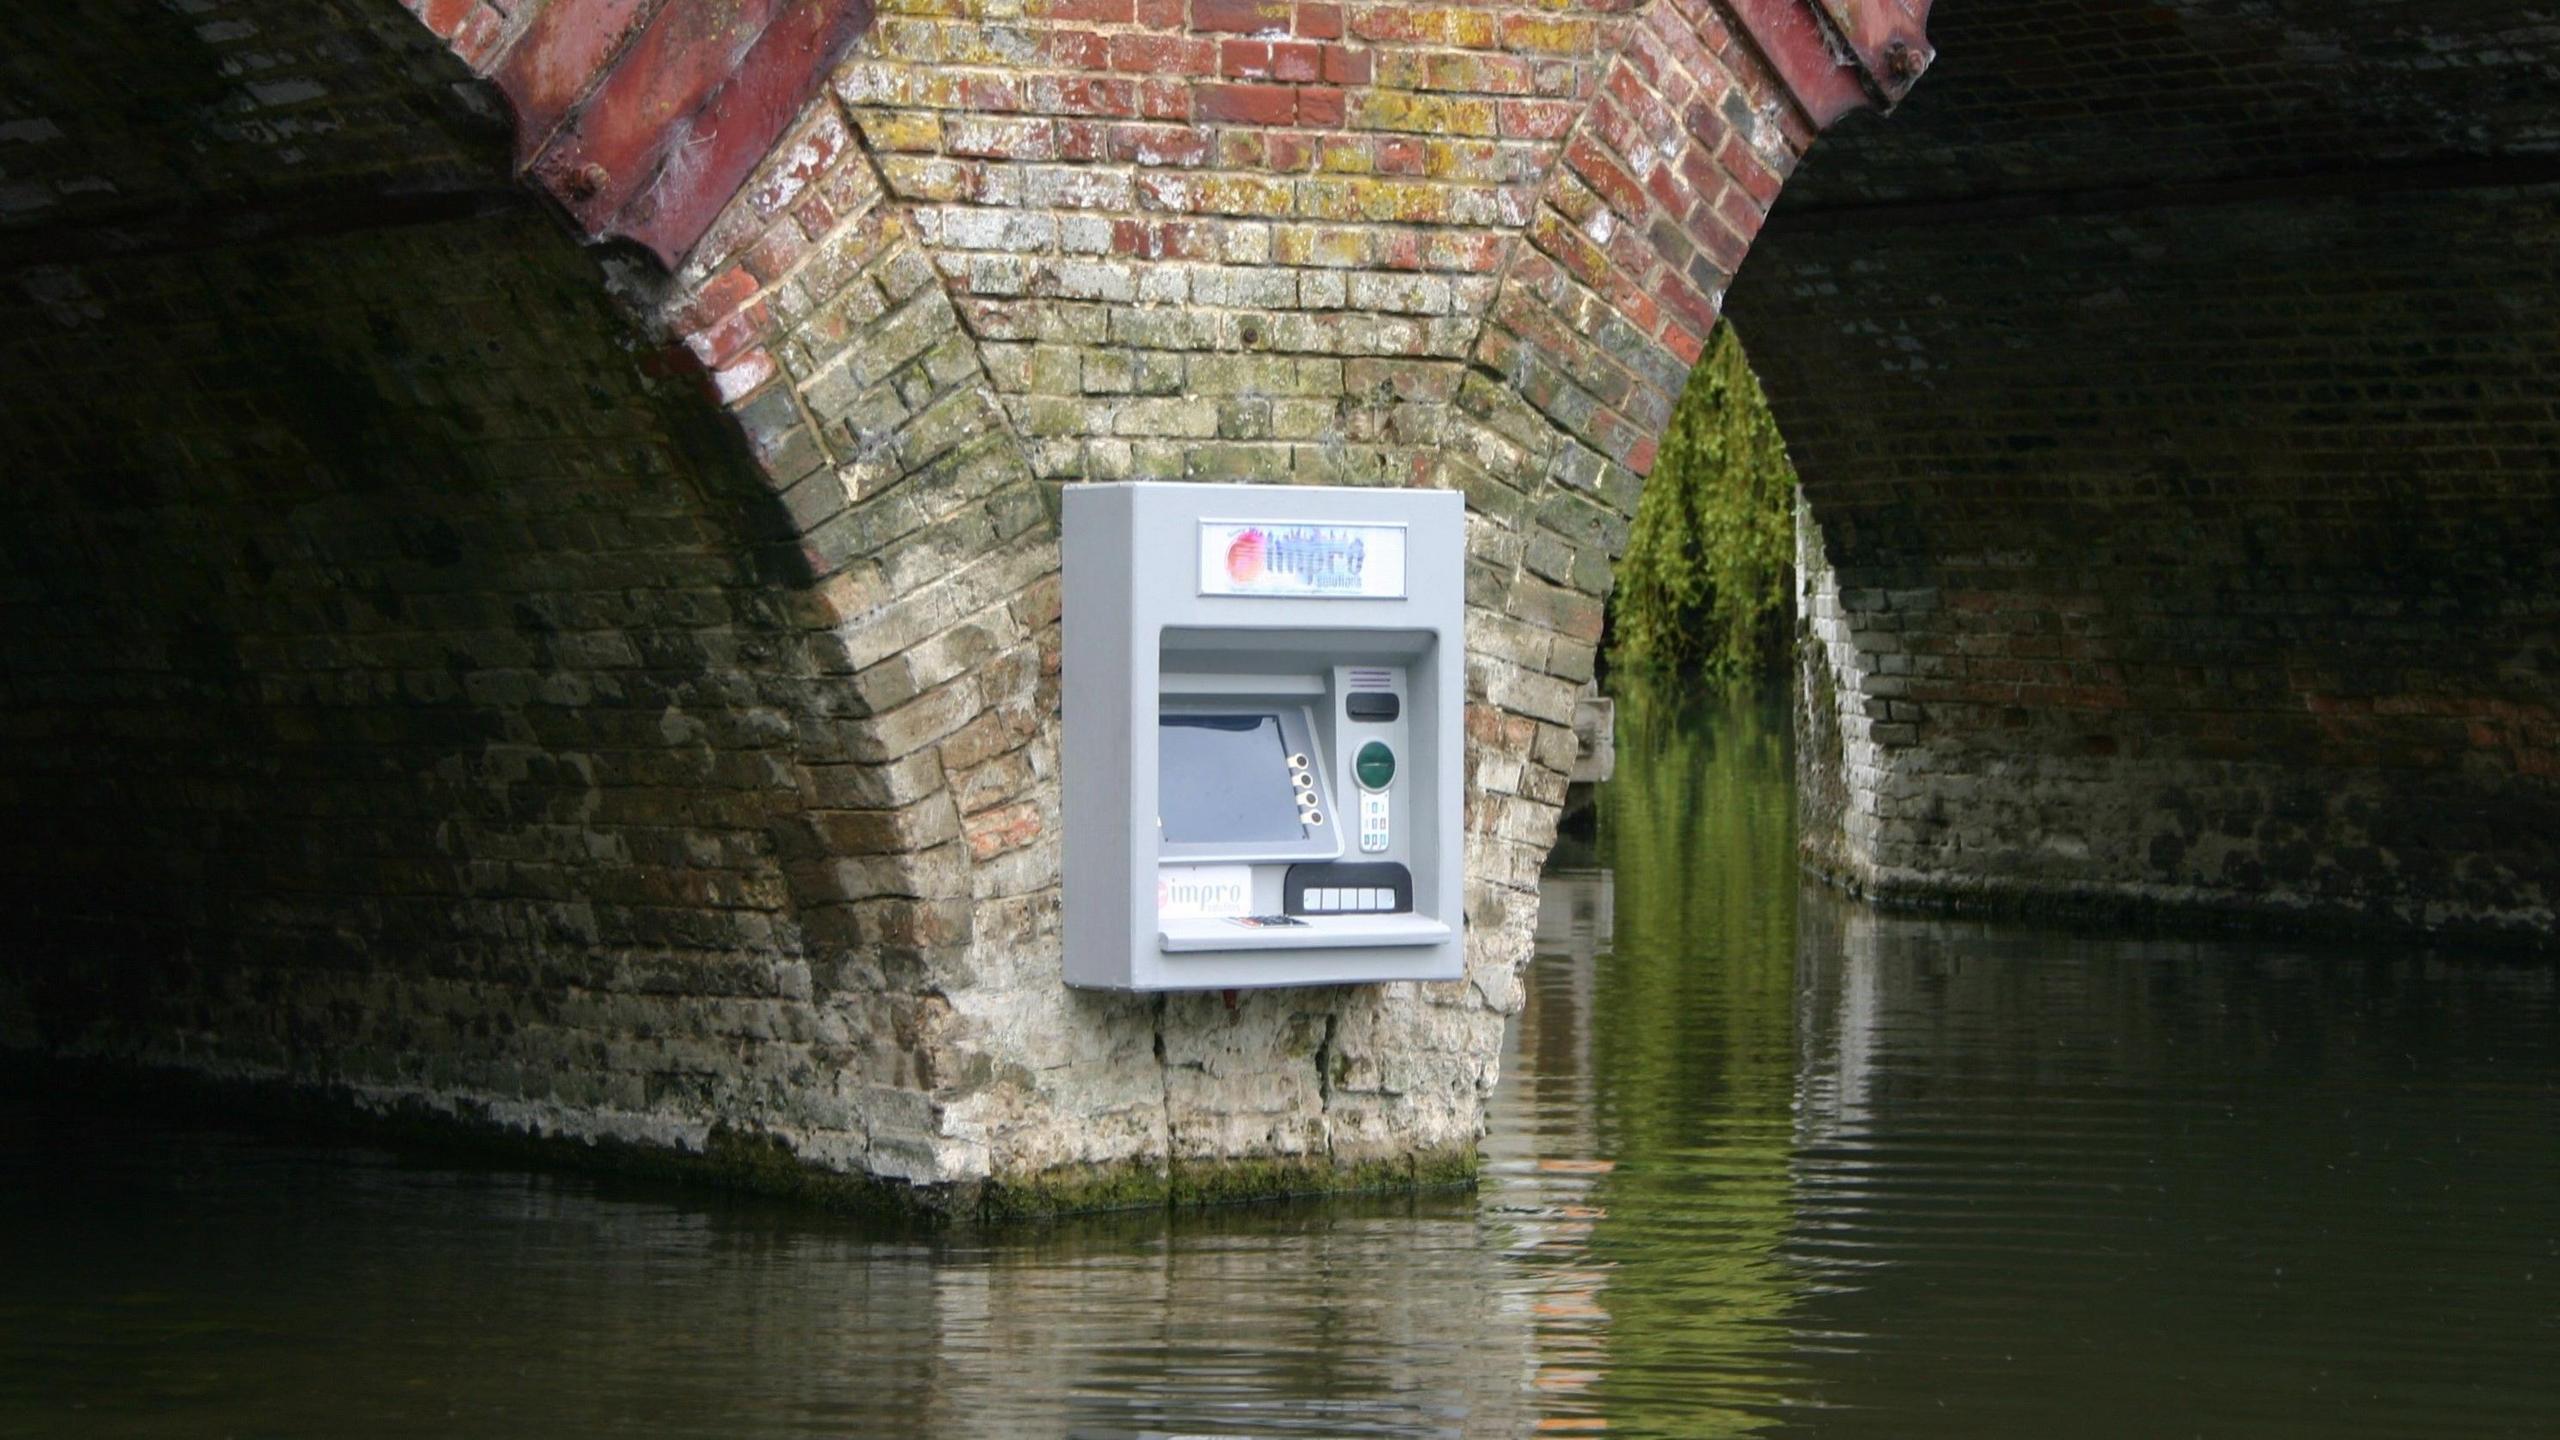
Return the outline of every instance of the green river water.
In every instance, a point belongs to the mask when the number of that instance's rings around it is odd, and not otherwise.
[[[1857,1436],[1861,1437],[2560,1436],[2560,989],[2549,966],[2382,946],[2122,937],[1879,913],[1799,881],[1782,711],[1756,702],[1683,708],[1634,696],[1622,706],[1618,777],[1549,868],[1541,942],[1473,1193],[1098,1218],[988,1236],[905,1233],[782,1206],[566,1173],[532,1173],[0,1096],[0,1436],[235,1437],[582,1436]]]

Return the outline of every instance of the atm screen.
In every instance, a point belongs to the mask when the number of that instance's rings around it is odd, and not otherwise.
[[[1306,837],[1277,714],[1160,715],[1158,796],[1163,841],[1173,844],[1241,844],[1299,841]]]

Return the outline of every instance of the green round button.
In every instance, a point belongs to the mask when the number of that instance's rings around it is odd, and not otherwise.
[[[1393,752],[1385,743],[1373,740],[1363,745],[1355,757],[1355,773],[1360,784],[1369,790],[1383,790],[1394,777],[1396,762]]]

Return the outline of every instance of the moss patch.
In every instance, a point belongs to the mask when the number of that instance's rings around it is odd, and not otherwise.
[[[1027,1176],[941,1185],[919,1185],[823,1167],[801,1158],[779,1135],[715,1125],[699,1151],[629,1141],[543,1134],[500,1121],[476,1107],[441,1108],[417,1101],[377,1104],[342,1086],[269,1078],[215,1077],[175,1068],[20,1055],[0,1056],[0,1072],[24,1094],[65,1097],[65,1104],[146,1111],[160,1121],[252,1127],[316,1143],[387,1143],[456,1162],[570,1168],[693,1189],[752,1195],[892,1224],[939,1228],[955,1225],[1006,1225],[1095,1213],[1198,1208],[1311,1196],[1394,1193],[1473,1186],[1478,1161],[1472,1147],[1344,1165],[1317,1158],[1068,1167]]]

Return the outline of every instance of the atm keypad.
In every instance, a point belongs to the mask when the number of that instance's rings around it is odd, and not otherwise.
[[[1358,848],[1364,853],[1381,853],[1389,849],[1391,836],[1389,795],[1383,792],[1363,791],[1359,797]]]

